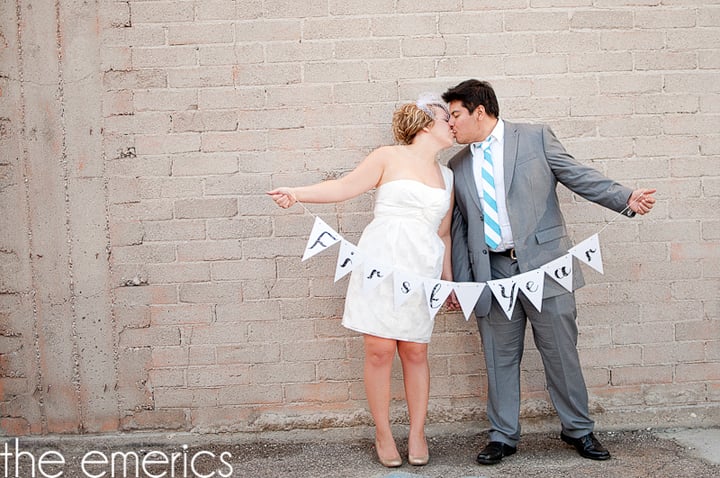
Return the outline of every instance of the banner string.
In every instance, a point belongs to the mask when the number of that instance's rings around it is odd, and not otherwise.
[[[618,213],[609,221],[595,234],[599,234],[598,235],[615,222],[619,217],[624,216],[627,211],[632,208],[630,207],[637,203],[646,195],[643,191],[635,200],[630,203],[622,210]],[[296,203],[300,205],[308,214],[314,217],[316,216],[313,212],[308,209],[300,200],[295,199]]]
[[[598,235],[608,227],[614,222],[621,216],[622,216],[630,209],[632,205],[637,203],[646,195],[643,191],[637,198],[626,206],[623,210],[618,213],[600,229],[597,233]]]

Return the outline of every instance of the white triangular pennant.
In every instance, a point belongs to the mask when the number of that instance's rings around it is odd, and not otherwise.
[[[509,320],[511,320],[512,314],[515,306],[518,293],[518,285],[515,280],[515,277],[506,278],[488,281],[487,283],[496,299]]]
[[[363,263],[364,272],[363,277],[363,289],[365,293],[375,288],[381,282],[391,275],[394,270],[390,267],[376,262],[365,256]]]
[[[603,270],[602,257],[600,249],[598,234],[594,234],[594,235],[582,242],[571,248],[569,251],[572,255],[578,258],[579,260],[593,268],[602,274],[604,274]]]
[[[301,261],[303,261],[323,251],[333,245],[339,242],[342,238],[339,233],[338,233],[317,216],[316,218]]]
[[[474,309],[477,302],[485,287],[485,283],[464,282],[462,283],[454,283],[454,289],[455,293],[464,315],[466,321],[469,320],[470,314]]]
[[[426,302],[431,319],[432,321],[453,289],[453,282],[437,279],[425,279],[424,283],[426,294]]]
[[[336,282],[354,269],[363,262],[363,256],[360,250],[354,245],[343,239],[341,242],[340,249],[336,266],[335,278],[334,281]]]
[[[421,291],[423,282],[422,278],[414,274],[399,270],[393,270],[394,294],[394,304],[396,309],[406,302],[409,297],[414,293]]]
[[[571,254],[566,254],[542,266],[541,269],[549,276],[570,292],[573,290],[573,263]]]
[[[544,288],[544,272],[540,269],[536,269],[513,277],[517,282],[520,293],[521,292],[528,298],[536,309],[540,312],[542,307],[543,294]]]

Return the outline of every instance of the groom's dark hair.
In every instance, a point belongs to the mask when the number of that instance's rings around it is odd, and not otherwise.
[[[441,97],[447,103],[454,101],[460,101],[467,110],[472,113],[479,105],[483,106],[487,114],[495,118],[499,118],[499,107],[496,95],[492,87],[488,82],[475,79],[472,79],[461,82],[456,86],[447,90]]]

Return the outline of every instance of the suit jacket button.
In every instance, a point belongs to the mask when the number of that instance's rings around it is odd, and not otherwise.
[[[488,251],[486,250],[482,250],[482,253],[486,255],[488,254]]]

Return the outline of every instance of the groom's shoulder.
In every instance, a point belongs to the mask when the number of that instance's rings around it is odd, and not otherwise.
[[[461,161],[470,154],[470,145],[465,145],[458,151],[452,156],[448,162],[448,168],[453,169]]]

